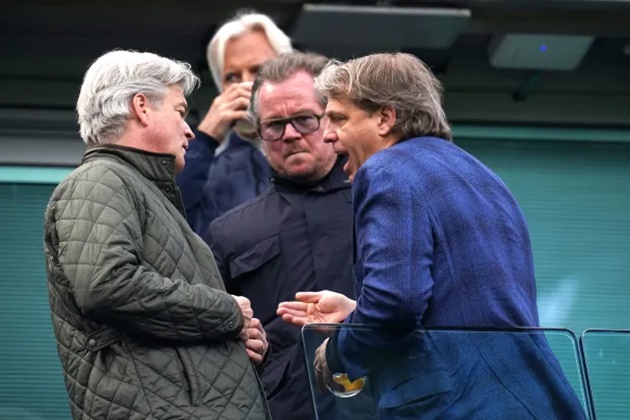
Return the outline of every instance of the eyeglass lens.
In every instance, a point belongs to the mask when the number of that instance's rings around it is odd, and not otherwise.
[[[284,134],[286,126],[289,122],[293,126],[295,130],[301,134],[308,134],[315,131],[319,128],[319,118],[314,115],[307,114],[303,115],[299,115],[284,119],[280,119],[272,121],[264,122],[260,124],[260,135],[265,140],[279,140]]]

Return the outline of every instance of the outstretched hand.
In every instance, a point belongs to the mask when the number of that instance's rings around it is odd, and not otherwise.
[[[297,292],[295,301],[284,302],[280,303],[277,310],[277,314],[282,317],[283,321],[299,326],[303,326],[310,323],[340,323],[356,308],[356,302],[342,294],[326,290],[317,292]]]

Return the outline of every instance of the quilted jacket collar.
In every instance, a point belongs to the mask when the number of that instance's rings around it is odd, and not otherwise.
[[[175,171],[175,158],[173,155],[156,153],[146,151],[139,149],[112,144],[107,144],[89,149],[84,155],[81,162],[82,163],[100,156],[113,156],[123,160],[140,172],[143,176],[159,185],[165,182],[170,183],[174,183]]]

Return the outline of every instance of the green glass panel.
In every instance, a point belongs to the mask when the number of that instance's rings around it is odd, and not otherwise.
[[[630,380],[630,330],[624,331],[592,331],[585,331],[581,338],[584,355],[595,408],[598,420],[618,420],[627,419],[630,412],[630,401],[628,387]]]
[[[585,142],[579,143],[501,140],[461,139],[457,143],[472,153],[498,173],[517,198],[527,218],[532,240],[538,287],[538,303],[541,326],[568,328],[578,333],[588,328],[630,329],[630,238],[630,144]],[[627,395],[627,388],[620,380],[621,370],[614,372],[613,357],[602,352],[603,361],[596,359],[593,346],[589,349],[591,360],[598,360],[594,385],[596,393],[595,407],[598,419],[613,419],[630,418],[630,404],[619,395]],[[609,352],[630,354],[630,342],[618,340],[608,348]]]
[[[71,172],[74,168],[56,167],[40,167],[18,166],[0,166],[0,182],[9,183],[22,183],[57,184]]]
[[[469,151],[498,173],[517,198],[527,218],[532,240],[538,287],[538,302],[542,326],[568,328],[579,333],[587,328],[630,329],[630,306],[627,302],[630,294],[630,211],[630,144],[540,142],[462,139],[457,144]]]
[[[43,253],[43,220],[45,208],[54,185],[35,185],[8,183],[0,183],[0,275],[0,336],[2,340],[0,347],[0,419],[5,420],[68,420],[71,415],[51,323]]]

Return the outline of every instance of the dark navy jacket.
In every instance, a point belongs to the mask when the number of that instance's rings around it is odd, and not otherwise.
[[[206,232],[211,221],[227,211],[257,196],[266,190],[270,185],[271,172],[267,162],[263,155],[252,142],[242,139],[234,131],[229,135],[227,148],[216,157],[215,152],[219,144],[215,139],[200,131],[196,131],[194,140],[190,142],[185,159],[185,167],[177,176],[176,180],[181,192],[188,220],[191,227],[198,235],[203,236]]]
[[[284,322],[275,314],[279,302],[293,300],[297,291],[333,290],[354,297],[351,271],[352,259],[352,216],[351,187],[342,169],[344,161],[340,158],[328,176],[315,185],[303,185],[278,176],[272,177],[273,185],[267,192],[219,217],[211,224],[208,239],[228,291],[250,299],[255,316],[261,319],[273,351],[264,365],[262,379],[274,420],[309,420],[313,418],[308,380],[300,338],[300,328]]]
[[[432,335],[431,339],[418,335],[407,336],[405,332],[414,328],[439,326],[462,327],[537,327],[538,321],[534,267],[529,234],[525,219],[516,201],[504,183],[481,162],[452,143],[437,138],[423,137],[403,141],[372,156],[358,170],[353,183],[355,238],[354,274],[358,299],[356,309],[344,322],[374,326],[373,333],[344,329],[329,342],[327,359],[333,372],[347,372],[351,379],[369,375],[382,418],[442,418],[449,419],[510,418],[565,419],[584,418],[580,405],[543,336],[511,335]]]

